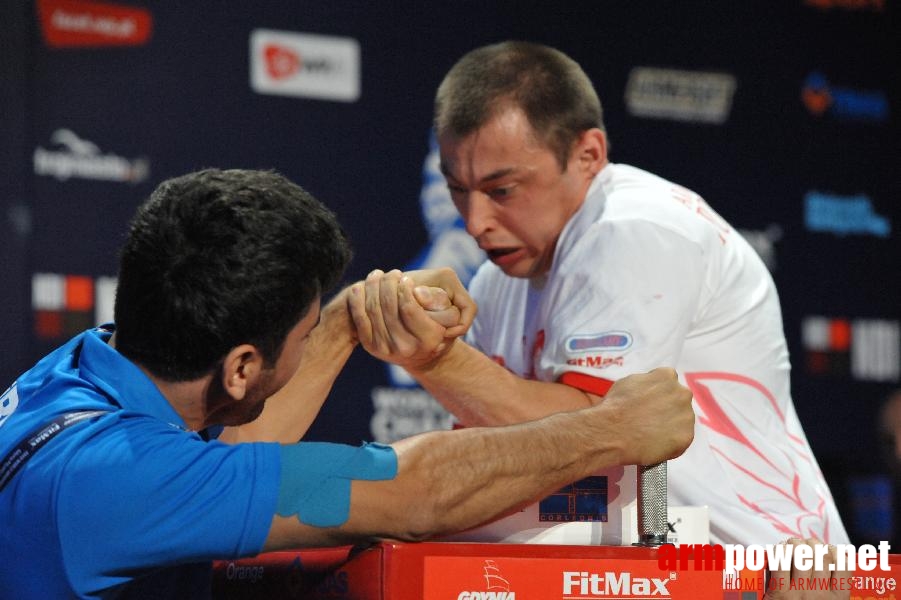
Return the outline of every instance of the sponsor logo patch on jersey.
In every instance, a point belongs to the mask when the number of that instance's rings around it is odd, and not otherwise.
[[[625,357],[621,356],[584,355],[578,357],[568,358],[566,362],[569,365],[573,365],[599,369],[603,369],[612,366],[623,366]]]
[[[568,352],[587,352],[610,351],[610,350],[621,351],[629,348],[632,344],[633,340],[631,334],[625,331],[611,331],[595,334],[579,334],[571,336],[566,340],[565,345]]]

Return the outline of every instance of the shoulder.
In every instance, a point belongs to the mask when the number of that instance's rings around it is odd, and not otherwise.
[[[57,482],[58,513],[73,523],[72,532],[88,525],[88,515],[102,513],[112,522],[127,523],[192,507],[205,513],[231,506],[245,511],[250,498],[271,496],[277,492],[280,469],[280,458],[277,444],[254,443],[230,445],[215,441],[206,442],[197,434],[148,416],[122,411],[100,418],[89,426],[73,433],[67,441],[67,448],[52,466]]]
[[[603,213],[595,225],[604,231],[620,229],[631,232],[654,229],[665,231],[692,242],[703,245],[718,240],[721,232],[730,228],[729,224],[712,209],[701,195],[690,189],[644,170],[621,164],[613,164],[611,173],[602,186],[606,199]]]

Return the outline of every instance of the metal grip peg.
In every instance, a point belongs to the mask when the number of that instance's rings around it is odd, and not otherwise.
[[[637,525],[639,542],[635,545],[646,546],[657,546],[667,543],[668,522],[667,483],[667,466],[665,461],[654,465],[637,467]]]

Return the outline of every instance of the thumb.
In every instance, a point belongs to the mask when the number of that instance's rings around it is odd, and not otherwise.
[[[450,307],[451,303],[447,293],[444,289],[438,287],[424,286],[416,286],[413,290],[414,297],[417,301],[425,310],[432,311],[439,311],[444,310]]]

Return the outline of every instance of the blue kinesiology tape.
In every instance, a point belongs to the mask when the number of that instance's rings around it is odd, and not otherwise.
[[[374,443],[366,443],[359,447],[321,442],[308,442],[281,446],[281,476],[277,514],[284,517],[295,515],[301,523],[321,527],[334,527],[343,524],[349,518],[351,482],[355,480],[390,480],[396,476],[398,467],[396,452],[390,446]]]

